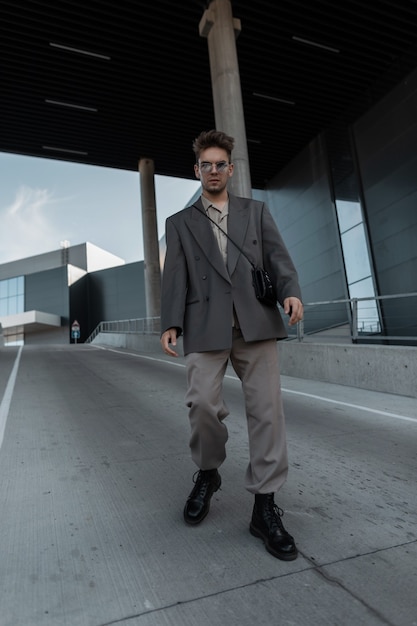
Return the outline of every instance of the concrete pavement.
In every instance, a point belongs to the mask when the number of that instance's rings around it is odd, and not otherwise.
[[[214,496],[210,514],[200,526],[191,529],[182,522],[182,510],[195,468],[189,458],[183,359],[169,360],[161,353],[141,353],[83,345],[24,347],[16,369],[17,348],[0,348],[0,414],[4,424],[4,439],[0,450],[1,552],[0,570],[1,590],[0,626],[101,626],[119,624],[130,626],[253,626],[379,625],[406,626],[417,625],[417,567],[416,485],[417,399],[286,377],[282,381],[288,431],[291,474],[277,501],[285,511],[284,523],[297,540],[300,558],[288,563],[274,559],[248,531],[253,497],[242,488],[248,450],[240,385],[231,369],[225,381],[225,395],[230,411],[228,457],[221,470],[224,485]]]

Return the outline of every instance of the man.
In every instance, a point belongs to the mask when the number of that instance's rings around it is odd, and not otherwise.
[[[168,218],[166,224],[166,256],[162,281],[161,344],[165,353],[175,358],[177,339],[182,333],[188,386],[186,397],[191,428],[190,446],[192,458],[199,469],[195,483],[184,508],[184,522],[193,525],[200,523],[208,514],[212,494],[220,488],[221,478],[218,469],[226,457],[227,428],[224,421],[229,412],[222,398],[222,384],[229,359],[242,384],[248,426],[250,457],[244,485],[255,497],[250,532],[264,541],[267,550],[279,559],[292,560],[298,556],[294,538],[285,529],[281,519],[282,511],[275,505],[274,496],[286,480],[288,467],[276,340],[287,336],[278,308],[264,305],[257,298],[254,291],[251,262],[266,269],[271,277],[277,296],[291,325],[302,319],[303,309],[296,271],[272,217],[264,203],[234,196],[227,191],[228,180],[233,174],[232,151],[235,140],[221,131],[212,130],[200,134],[193,144],[196,160],[195,175],[201,181],[202,195],[195,204]]]

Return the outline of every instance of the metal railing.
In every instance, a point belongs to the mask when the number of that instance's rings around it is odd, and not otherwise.
[[[417,345],[417,291],[406,294],[400,294],[306,303],[305,307],[304,319],[294,330],[290,330],[289,339],[295,339],[299,341],[310,340],[361,342],[386,342],[403,344],[408,343]]]
[[[304,320],[288,330],[288,340],[309,341],[320,341],[358,343],[385,342],[403,344],[417,345],[417,292],[402,294],[305,303]],[[160,334],[160,317],[133,319],[101,322],[85,342],[90,343],[100,333],[113,333]]]
[[[153,317],[151,318],[142,318],[122,320],[112,321],[102,321],[91,334],[86,341],[86,343],[91,343],[98,334],[103,333],[121,333],[144,334],[152,334],[159,335],[160,331],[160,317]]]

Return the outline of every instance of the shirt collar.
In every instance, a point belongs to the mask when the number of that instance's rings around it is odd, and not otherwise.
[[[229,198],[227,200],[221,207],[217,204],[213,203],[203,195],[201,195],[201,200],[204,208],[206,212],[207,212],[210,207],[212,207],[221,213],[225,211],[226,210],[228,206]]]

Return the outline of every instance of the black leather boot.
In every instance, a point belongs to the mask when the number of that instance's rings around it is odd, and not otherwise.
[[[289,561],[297,558],[298,552],[293,538],[284,528],[281,517],[284,513],[274,502],[274,493],[268,494],[256,494],[252,517],[250,525],[250,530],[251,534],[263,540],[267,551],[279,559]]]
[[[209,511],[211,496],[221,487],[221,478],[216,468],[212,470],[202,470],[198,471],[195,481],[195,485],[188,498],[184,510],[184,519],[187,524],[195,525],[199,523],[205,518]]]

